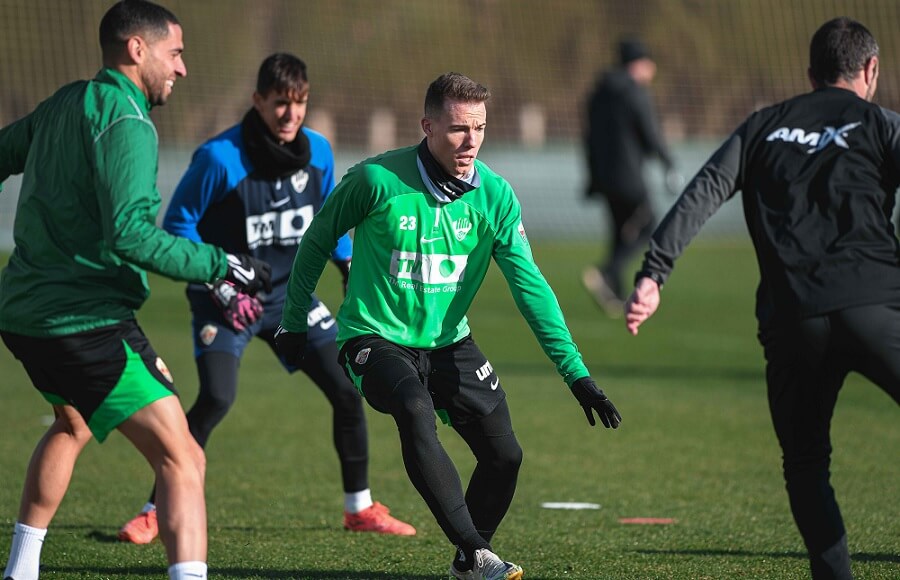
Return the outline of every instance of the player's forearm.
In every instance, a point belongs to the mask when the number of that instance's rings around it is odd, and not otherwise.
[[[281,327],[290,332],[305,332],[307,328],[307,316],[311,301],[312,294],[316,287],[336,242],[332,237],[332,244],[327,243],[327,235],[324,239],[317,236],[324,236],[324,232],[317,233],[316,223],[314,219],[312,225],[303,237],[294,260],[286,291],[286,299],[282,314]]]
[[[186,238],[171,234],[157,227],[150,220],[135,220],[141,223],[120,224],[116,226],[112,246],[113,252],[123,260],[144,269],[167,277],[174,280],[193,282],[211,282],[224,277],[227,271],[227,259],[224,251],[212,245],[194,242]]]
[[[530,327],[542,349],[555,366],[568,386],[577,379],[590,375],[566,325],[562,311],[555,295],[533,261],[523,256],[512,256],[511,258],[498,260],[498,264],[507,280],[516,305]]]

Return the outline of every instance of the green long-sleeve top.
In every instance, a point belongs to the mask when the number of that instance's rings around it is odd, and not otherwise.
[[[475,161],[481,184],[455,201],[445,204],[429,193],[417,164],[416,147],[407,147],[365,161],[348,171],[303,236],[289,282],[282,324],[288,331],[306,331],[310,296],[339,237],[354,227],[353,260],[347,294],[337,317],[339,344],[355,336],[374,334],[401,345],[424,349],[441,348],[460,340],[470,333],[466,315],[493,258],[506,278],[517,306],[567,385],[589,374],[568,330],[555,295],[535,263],[521,220],[521,208],[509,184],[480,161]]]
[[[0,130],[0,183],[13,174],[24,173],[14,224],[15,248],[0,278],[0,329],[30,336],[53,336],[85,331],[130,319],[149,295],[146,270],[179,280],[207,282],[226,275],[227,261],[223,250],[169,234],[156,226],[156,217],[161,201],[156,185],[158,164],[158,136],[149,115],[150,103],[138,87],[120,72],[103,68],[94,79],[65,85],[25,117]]]

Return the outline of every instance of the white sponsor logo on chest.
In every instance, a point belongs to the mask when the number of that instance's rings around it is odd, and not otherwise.
[[[390,274],[399,279],[406,279],[421,282],[427,284],[438,284],[457,283],[463,281],[468,258],[468,255],[423,254],[393,250],[391,259]]]
[[[274,211],[266,212],[261,215],[252,215],[246,217],[246,233],[249,250],[262,246],[270,246],[276,243],[280,245],[297,245],[313,219],[315,209],[310,205],[299,208],[292,208],[281,211]]]

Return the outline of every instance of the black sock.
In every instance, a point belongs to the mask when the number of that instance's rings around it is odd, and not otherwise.
[[[454,555],[453,564],[454,568],[459,571],[468,571],[472,569],[474,565],[474,550],[470,553],[465,553],[463,549],[457,546],[455,557]]]

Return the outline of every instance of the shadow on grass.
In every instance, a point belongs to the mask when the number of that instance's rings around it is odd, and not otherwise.
[[[104,532],[97,530],[93,530],[86,534],[86,537],[91,540],[101,543],[118,543],[119,541],[116,534],[112,534]]]
[[[602,362],[585,360],[585,364],[590,368],[602,369],[603,376],[633,379],[637,377],[660,379],[694,379],[700,374],[706,379],[714,379],[763,381],[765,377],[762,363],[757,367],[724,367],[716,368],[706,365],[700,371],[696,366],[681,366],[660,364],[646,365],[617,364],[613,362]],[[492,363],[502,373],[512,374],[535,375],[552,372],[553,368],[552,363],[543,359],[533,362],[523,362],[519,360],[509,360],[500,359]]]
[[[217,578],[233,578],[237,579],[254,578],[301,580],[318,580],[322,579],[341,580],[396,580],[396,573],[376,572],[367,571],[363,572],[308,570],[265,570],[237,568],[210,567],[210,576]],[[55,573],[63,575],[84,574],[107,576],[114,578],[119,576],[160,578],[164,571],[159,567],[126,567],[122,568],[106,567],[57,566],[40,566],[43,573]],[[404,580],[433,580],[436,575],[403,575]],[[532,580],[542,580],[536,577]]]
[[[742,550],[702,549],[668,550],[639,549],[632,552],[653,555],[713,556],[759,557],[776,558],[806,559],[808,555],[804,552],[762,552]],[[881,562],[900,563],[900,554],[882,553],[871,553],[862,552],[851,554],[851,560],[859,562]]]
[[[209,569],[211,577],[220,578],[233,578],[237,579],[254,578],[297,580],[397,580],[396,573],[372,572],[354,572],[310,570],[258,570],[238,568],[218,568],[214,567]],[[119,576],[159,578],[164,572],[159,568],[149,567],[131,567],[124,569],[112,568],[41,566],[42,572],[49,572],[61,574],[86,574],[108,576],[112,578]],[[404,575],[402,580],[432,580],[436,577],[443,578],[444,574],[432,575]],[[535,576],[528,575],[528,580],[550,580],[549,577]]]

